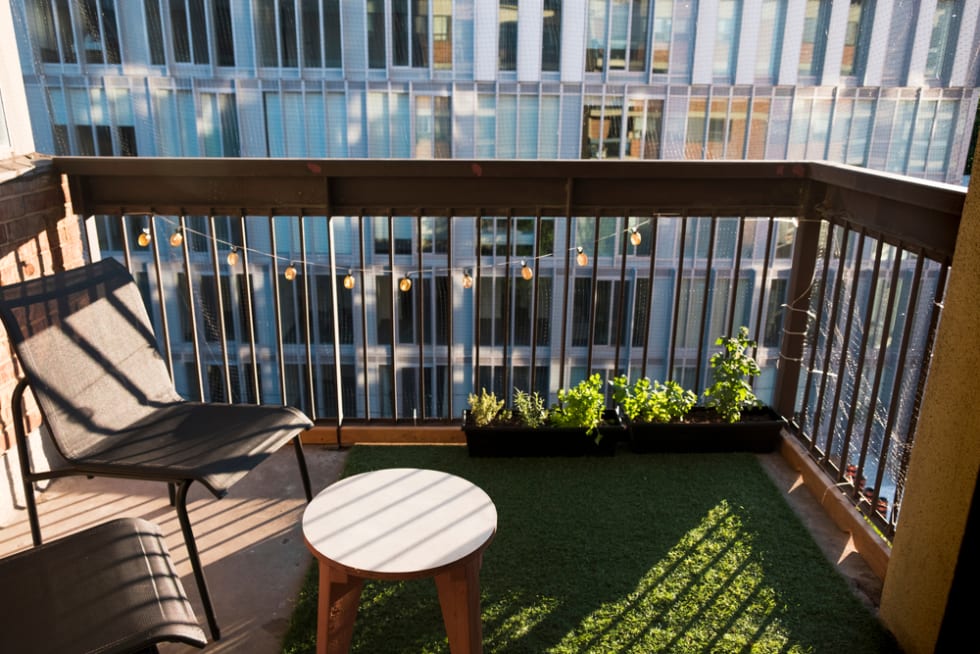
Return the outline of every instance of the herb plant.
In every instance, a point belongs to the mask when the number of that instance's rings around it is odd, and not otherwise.
[[[602,438],[597,429],[600,423],[604,409],[604,398],[601,392],[602,382],[600,375],[596,373],[569,389],[562,389],[558,391],[558,404],[550,411],[550,419],[552,424],[559,427],[568,427],[585,428],[588,434],[596,433],[596,443]]]
[[[468,394],[469,414],[472,419],[475,426],[480,427],[484,427],[493,423],[503,408],[504,404],[504,400],[499,400],[493,392],[488,393],[484,387],[479,395],[473,394]]]
[[[725,421],[731,423],[739,421],[743,409],[761,406],[761,403],[753,392],[747,379],[760,374],[759,364],[745,351],[756,346],[756,342],[748,338],[748,327],[742,326],[737,336],[719,337],[715,344],[723,346],[722,351],[715,353],[710,359],[713,382],[704,392],[705,404],[719,413]]]
[[[648,378],[640,378],[630,387],[627,376],[619,376],[610,382],[613,388],[613,397],[630,421],[662,423],[681,421],[690,412],[696,401],[696,395],[691,391],[683,389],[677,382],[669,381],[662,383],[658,381],[651,382]]]
[[[514,415],[519,421],[521,425],[531,428],[535,428],[540,427],[546,423],[548,418],[548,412],[546,408],[544,400],[537,392],[530,393],[515,389],[513,404],[514,404]]]

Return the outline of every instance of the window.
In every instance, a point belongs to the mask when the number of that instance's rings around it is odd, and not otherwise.
[[[439,254],[444,254],[448,252],[448,244],[449,222],[450,218],[446,217],[422,217],[421,222],[421,228],[422,250],[424,253]]]
[[[426,275],[421,277],[413,276],[411,289],[407,292],[399,291],[396,297],[396,307],[398,322],[398,344],[419,344],[418,328],[420,319],[423,332],[423,343],[430,345],[446,345],[448,341],[448,331],[450,304],[450,278],[446,275],[432,276]],[[422,293],[421,307],[419,307],[419,293]],[[420,317],[418,311],[422,312]]]
[[[200,117],[198,124],[199,136],[203,139],[204,149],[203,156],[216,157],[237,157],[241,155],[237,108],[235,93],[200,93]]]
[[[861,76],[864,70],[872,26],[874,10],[874,0],[851,0],[848,12],[848,20],[846,29],[843,55],[840,72],[842,76]]]
[[[608,105],[586,104],[584,108],[583,124],[582,159],[591,159],[620,158],[622,121],[622,107],[618,105]],[[588,100],[598,100],[598,98],[589,98]]]
[[[673,13],[673,2],[654,1],[653,30],[653,41],[651,63],[652,73],[667,73],[669,65],[672,25]]]
[[[661,134],[663,117],[663,100],[649,100],[635,99],[630,101],[627,128],[627,145],[624,157],[630,159],[660,159]]]
[[[261,66],[292,68],[302,65],[309,68],[337,67],[341,65],[339,0],[256,0],[255,12],[259,61]]]
[[[450,98],[446,96],[417,96],[415,110],[415,158],[452,158],[452,130],[450,108]]]
[[[367,20],[368,60],[370,68],[386,68],[385,25],[384,0],[367,0],[366,8]]]
[[[500,71],[515,71],[517,59],[518,17],[518,0],[500,0],[498,14],[498,26],[499,34],[498,41],[499,59],[498,63]]]
[[[741,20],[742,6],[741,0],[720,0],[718,7],[718,14],[713,63],[713,74],[717,81],[724,83],[729,83],[734,80]]]
[[[574,315],[581,318],[572,321],[572,346],[588,346],[591,310],[595,311],[593,345],[610,345],[632,343],[632,338],[629,332],[633,324],[632,307],[635,306],[633,295],[633,282],[627,279],[624,288],[619,280],[597,280],[597,292],[593,295],[592,280],[587,277],[574,279]],[[623,293],[622,321],[620,322],[620,293]]]
[[[501,217],[481,219],[480,247],[482,256],[506,256],[508,239],[507,232],[507,219]],[[513,217],[511,221],[512,229],[510,240],[512,250],[511,254],[515,257],[534,257],[535,227],[535,218]],[[554,223],[552,218],[542,218],[540,234],[541,240],[538,250],[540,256],[553,253],[554,233]]]
[[[333,289],[339,289],[337,297],[339,334],[338,340],[342,344],[353,344],[353,294],[343,287],[343,280],[346,275],[338,275],[331,285],[331,276],[322,274],[318,274],[313,277],[314,287],[311,292],[315,293],[315,319],[314,332],[317,338],[317,342],[330,345],[334,343],[333,322]]]
[[[938,0],[934,16],[932,33],[926,62],[925,77],[948,82],[950,71],[954,58],[960,20],[963,11],[962,0]]]
[[[560,0],[544,0],[543,5],[542,50],[541,71],[558,71],[560,66],[561,48],[561,10],[562,4]]]
[[[588,6],[586,68],[586,72],[599,72],[611,70],[644,71],[647,64],[647,46],[650,17],[650,0],[590,0]]]
[[[163,25],[161,15],[160,0],[144,0],[144,11],[146,19],[146,26],[150,56],[150,63],[154,65],[165,65],[166,61],[163,38]]]
[[[432,37],[433,65],[435,69],[451,69],[453,60],[452,33],[452,0],[433,0]]]
[[[757,43],[755,74],[756,79],[765,83],[775,82],[778,78],[787,4],[787,0],[763,0],[762,4],[760,25]]]
[[[429,51],[428,0],[391,0],[391,24],[392,66],[429,67]]]
[[[88,64],[113,65],[121,63],[115,0],[37,0],[26,3],[33,36],[38,46],[41,62],[72,64],[82,61]],[[79,27],[77,33],[81,38],[81,51],[76,53],[75,26]]]
[[[204,0],[169,0],[170,15],[174,54],[176,63],[202,64],[210,64],[209,36],[213,37],[217,66],[235,66],[234,43],[231,15],[230,0],[213,0],[213,12],[210,16]]]
[[[830,11],[832,3],[828,0],[807,0],[805,10],[804,27],[800,58],[799,71],[799,76],[808,76],[819,77],[822,73],[823,60],[828,33]]]

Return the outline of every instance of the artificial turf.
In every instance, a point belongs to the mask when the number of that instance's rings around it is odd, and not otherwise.
[[[351,450],[344,475],[391,467],[414,467],[446,471],[468,479],[488,492],[498,511],[498,534],[485,552],[480,579],[484,650],[491,653],[684,652],[898,652],[892,639],[829,563],[751,454],[636,455],[621,451],[613,458],[470,458],[462,447],[358,446]],[[405,582],[367,582],[362,597],[350,651],[365,653],[406,653],[449,652],[435,586],[429,578]],[[289,654],[315,651],[316,571],[314,565],[304,584],[282,651]]]

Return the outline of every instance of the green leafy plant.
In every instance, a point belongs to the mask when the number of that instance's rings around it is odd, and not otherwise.
[[[488,393],[484,387],[479,395],[473,394],[468,394],[469,415],[475,426],[480,427],[491,425],[497,418],[504,406],[504,401],[498,399],[493,391]]]
[[[551,409],[550,420],[554,426],[565,427],[585,428],[588,434],[596,433],[596,443],[601,439],[601,434],[597,429],[601,422],[604,406],[604,398],[601,392],[602,380],[598,373],[593,375],[569,389],[559,389],[558,394],[558,404]]]
[[[704,392],[705,404],[719,413],[725,421],[730,423],[739,421],[743,409],[761,406],[748,381],[751,377],[759,375],[761,371],[759,365],[745,350],[756,347],[756,342],[748,338],[748,327],[742,326],[736,336],[719,337],[715,343],[724,348],[710,357],[713,382]]]
[[[527,393],[516,388],[513,402],[514,406],[514,415],[521,425],[531,428],[536,428],[546,424],[548,417],[548,413],[544,400],[537,392]]]
[[[663,383],[656,381],[652,382],[647,378],[638,379],[631,387],[626,376],[618,376],[610,382],[613,388],[613,397],[630,421],[662,423],[681,421],[690,412],[696,401],[696,396],[692,391],[686,390],[676,382],[670,381]]]

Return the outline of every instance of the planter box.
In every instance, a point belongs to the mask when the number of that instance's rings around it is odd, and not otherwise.
[[[594,434],[589,436],[584,429],[545,427],[534,429],[507,426],[477,427],[463,425],[469,455],[475,457],[554,456],[612,456],[621,435],[625,430],[621,427],[600,427],[603,436],[597,445]]]
[[[770,408],[753,409],[742,412],[742,419],[736,423],[727,423],[720,420],[712,410],[696,407],[689,415],[689,420],[683,423],[652,423],[630,424],[628,428],[631,449],[635,452],[772,452],[779,446],[781,429],[787,423],[782,417]]]

